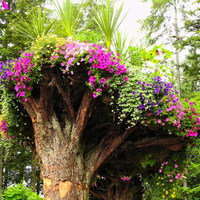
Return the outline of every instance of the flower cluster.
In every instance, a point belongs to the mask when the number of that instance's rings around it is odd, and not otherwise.
[[[54,67],[57,63],[61,63],[63,73],[73,74],[75,70],[79,70],[80,63],[83,62],[87,64],[88,85],[94,90],[93,97],[95,98],[101,94],[103,88],[109,88],[117,84],[122,84],[129,79],[125,76],[129,73],[125,66],[120,64],[120,59],[115,56],[113,52],[108,52],[104,50],[102,46],[94,44],[86,43],[81,43],[78,41],[73,41],[70,39],[68,39],[65,45],[56,49],[55,53],[49,58],[52,62],[52,67]]]
[[[198,132],[196,131],[200,129],[200,119],[197,114],[195,109],[191,106],[195,103],[187,101],[188,104],[185,106],[183,106],[182,102],[177,98],[175,94],[171,94],[167,96],[164,96],[159,102],[159,109],[156,109],[156,112],[152,113],[153,112],[148,112],[147,115],[148,119],[146,122],[150,124],[154,123],[155,124],[159,124],[165,128],[163,129],[170,130],[168,134],[174,134],[182,136],[191,137],[196,137],[198,136]]]
[[[178,197],[180,186],[182,186],[182,180],[181,180],[188,171],[185,167],[186,162],[185,161],[183,152],[178,152],[174,154],[173,155],[173,156],[160,164],[160,168],[158,169],[157,173],[154,173],[150,180],[147,180],[146,184],[146,188],[145,195],[143,199],[148,199],[149,196],[154,197],[160,199],[172,199]]]
[[[7,140],[11,139],[10,138],[7,132],[8,128],[8,124],[5,120],[1,120],[0,125],[0,132],[6,139]],[[11,138],[14,138],[14,136],[11,136]]]
[[[160,103],[158,100],[164,96],[168,96],[170,92],[171,93],[174,93],[175,91],[170,83],[166,83],[166,82],[161,80],[163,79],[159,76],[153,78],[151,82],[138,81],[137,83],[140,87],[141,89],[139,93],[135,91],[132,91],[132,94],[137,96],[139,99],[141,103],[138,107],[138,110],[148,111],[152,111],[156,108],[158,108],[155,114],[158,114],[162,112],[162,109],[159,108],[160,107]],[[153,94],[151,99],[147,98],[145,98],[149,93]]]
[[[5,81],[8,76],[7,72],[9,71],[12,66],[12,62],[14,61],[10,60],[9,62],[9,60],[5,62],[1,61],[0,62],[0,73],[1,71],[0,76],[0,83],[1,85],[5,83]]]
[[[169,134],[174,134],[179,136],[194,137],[198,136],[197,130],[200,130],[200,119],[196,111],[192,106],[193,103],[188,101],[188,105],[183,105],[183,103],[177,98],[176,94],[177,92],[170,83],[168,83],[159,76],[152,78],[146,74],[146,79],[143,78],[144,75],[140,74],[141,78],[146,81],[142,81],[138,80],[138,77],[134,76],[130,78],[126,85],[122,86],[118,100],[119,107],[118,111],[122,113],[120,116],[120,120],[122,120],[127,116],[131,116],[131,119],[127,122],[133,126],[138,121],[143,124],[153,127],[163,127],[163,129],[168,131]]]
[[[166,161],[162,163],[161,162],[161,166],[159,170],[160,175],[161,173],[165,173],[163,175],[165,179],[166,181],[166,178],[169,182],[173,182],[175,179],[179,179],[182,178],[183,174],[187,173],[187,171],[186,169],[183,173],[181,170],[178,163],[177,164],[177,160],[174,160],[173,162],[173,166],[171,166],[167,167],[167,166],[169,163],[170,162]],[[157,178],[160,179],[160,176]],[[173,170],[170,169],[173,168]],[[164,169],[165,168],[167,169]]]
[[[30,92],[31,88],[32,90],[30,83],[31,79],[30,78],[31,68],[34,67],[34,63],[31,62],[31,58],[33,57],[33,54],[29,54],[25,53],[24,56],[24,58],[20,58],[15,61],[13,61],[12,65],[13,67],[6,71],[7,77],[7,81],[10,83],[14,84],[14,89],[16,92],[16,96],[23,99],[25,101],[27,101],[27,97]]]

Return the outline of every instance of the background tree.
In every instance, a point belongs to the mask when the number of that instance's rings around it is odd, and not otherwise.
[[[195,4],[194,3],[194,8],[189,11],[185,13],[187,15],[187,19],[185,22],[184,26],[187,31],[187,35],[180,41],[180,48],[183,49],[187,49],[188,51],[185,61],[182,65],[184,77],[184,82],[182,86],[182,89],[186,95],[193,92],[198,92],[199,90],[199,64],[200,66],[199,59],[199,3],[197,0]]]
[[[23,51],[24,50],[26,45],[25,44],[22,37],[21,38],[20,34],[16,34],[15,27],[14,29],[16,20],[17,19],[21,16],[26,17],[27,13],[31,11],[33,7],[41,6],[45,1],[46,0],[38,0],[34,1],[26,0],[13,1],[9,0],[5,2],[7,2],[9,6],[9,10],[3,10],[0,14],[0,28],[1,26],[0,33],[0,56],[1,60],[3,60],[15,58],[20,55],[19,51]]]
[[[177,91],[181,92],[181,71],[180,66],[181,68],[180,57],[180,50],[178,45],[181,36],[180,35],[180,30],[182,30],[182,25],[180,22],[185,18],[185,14],[184,12],[186,4],[189,1],[182,0],[184,1],[174,0],[159,0],[161,1],[151,0],[152,4],[150,16],[147,17],[143,22],[142,29],[145,29],[147,32],[146,36],[147,40],[150,44],[158,43],[159,42],[167,44],[173,49],[175,57],[174,61],[176,68],[175,67],[176,72],[174,75],[176,78]]]

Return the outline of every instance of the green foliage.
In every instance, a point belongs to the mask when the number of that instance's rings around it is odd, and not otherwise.
[[[114,45],[112,45],[115,52],[120,54],[121,59],[125,61],[127,61],[128,53],[128,49],[127,45],[128,39],[128,34],[126,34],[122,35],[121,33],[117,31],[114,37],[113,44]],[[132,44],[133,42],[133,38],[130,42],[129,40],[129,48]]]
[[[94,10],[92,13],[92,17],[93,16],[95,21],[98,25],[105,37],[106,46],[109,50],[111,46],[114,33],[116,32],[123,20],[127,14],[127,12],[121,19],[121,15],[123,7],[123,2],[117,10],[115,10],[114,5],[111,1],[112,0],[106,0],[106,1],[105,5],[102,0],[102,2],[101,7],[97,9],[95,7]]]
[[[53,30],[55,22],[55,20],[52,20],[52,22],[48,22],[46,8],[44,11],[40,8],[34,8],[36,9],[32,9],[31,13],[28,14],[25,19],[22,15],[19,19],[17,19],[15,23],[17,33],[22,35],[25,40],[29,40],[28,39],[32,41],[36,40],[38,38],[48,34]]]
[[[200,92],[195,92],[190,94],[190,99],[189,97],[190,102],[194,102],[193,108],[194,106],[196,113],[200,114]],[[187,103],[186,101],[182,100],[183,105],[186,107]]]
[[[21,17],[26,18],[25,16],[29,14],[33,7],[34,8],[40,6],[46,1],[44,0],[38,0],[34,1],[30,0],[20,0],[10,1],[11,0],[7,1],[9,4],[10,9],[8,10],[3,10],[0,14],[0,20],[1,18],[0,27],[1,27],[0,32],[0,56],[1,60],[3,60],[12,59],[17,57],[20,55],[19,51],[21,51],[25,49],[26,45],[27,45],[25,40],[23,36],[16,31],[16,22],[17,24],[19,18]]]
[[[94,30],[83,29],[82,31],[78,32],[74,35],[74,39],[77,40],[81,41],[79,42],[84,42],[86,41],[90,43],[99,44],[103,43],[102,40],[102,34]]]
[[[127,62],[133,66],[152,73],[156,76],[156,75],[161,76],[165,75],[168,76],[169,79],[171,75],[169,66],[168,65],[170,57],[171,59],[172,53],[161,45],[156,45],[149,49],[147,49],[140,47],[129,46],[128,50],[127,51]]]
[[[153,200],[166,199],[170,200],[175,199],[180,196],[181,196],[182,192],[181,193],[182,185],[182,176],[184,176],[187,171],[184,167],[186,162],[187,162],[184,158],[184,149],[183,151],[173,154],[168,160],[166,157],[166,161],[162,163],[161,164],[160,168],[158,173],[153,174],[145,181],[145,190],[144,199],[147,200]]]
[[[40,200],[44,199],[40,197],[30,189],[23,185],[25,184],[21,183],[14,186],[11,186],[5,190],[3,194],[2,195],[3,199],[6,200]]]
[[[36,39],[32,44],[29,51],[30,53],[34,52],[33,63],[34,61],[35,65],[39,67],[38,69],[39,71],[42,65],[42,64],[46,64],[46,65],[51,63],[50,59],[49,59],[50,57],[57,47],[62,46],[65,44],[66,40],[63,38],[56,36],[57,35],[47,34],[49,35],[44,35],[41,37]]]
[[[144,159],[141,163],[142,167],[145,168],[149,165],[152,167],[156,164],[156,160],[151,158],[153,157],[151,156],[154,156],[150,153],[146,155],[145,154]]]
[[[57,2],[59,1],[53,0],[53,3],[55,7],[58,18],[59,17],[61,24],[65,31],[67,36],[69,37],[73,36],[77,29],[80,22],[80,16],[82,15],[83,7],[84,9],[83,2],[82,0],[79,4],[75,5],[77,6],[73,5],[73,4],[71,0],[64,0],[62,6]]]

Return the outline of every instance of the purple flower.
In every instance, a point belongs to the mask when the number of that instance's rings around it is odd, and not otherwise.
[[[134,95],[137,93],[134,91],[131,93]]]
[[[138,108],[138,110],[142,110],[146,108],[145,107],[144,105],[139,105]]]

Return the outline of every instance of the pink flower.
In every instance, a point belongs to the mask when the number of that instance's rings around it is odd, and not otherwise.
[[[101,88],[96,88],[98,89],[95,91],[100,92],[103,90]]]
[[[159,173],[162,173],[162,169],[159,169]]]
[[[25,92],[23,91],[21,92],[20,93],[21,98],[22,97],[25,96]]]
[[[99,81],[102,83],[106,83],[106,79],[104,78],[103,78]]]
[[[93,98],[96,98],[98,96],[97,93],[93,93]]]
[[[194,102],[189,102],[190,105],[194,105]]]
[[[161,120],[159,119],[156,121],[159,123],[161,123]]]
[[[178,164],[174,164],[174,167],[177,168],[178,168]]]
[[[30,90],[31,90],[31,87],[30,86],[26,86],[28,87],[25,89]]]
[[[173,182],[173,179],[170,179],[169,182]]]
[[[128,81],[129,80],[128,77],[124,77],[124,81]]]
[[[120,178],[122,179],[120,180],[126,181],[130,181],[132,179],[129,177],[125,176]]]
[[[166,118],[165,122],[166,120],[166,122],[170,121],[170,118]]]
[[[3,0],[2,2],[2,6],[5,10],[9,10],[9,5]]]
[[[89,82],[95,82],[96,81],[96,77],[94,76],[90,76],[89,78]]]

